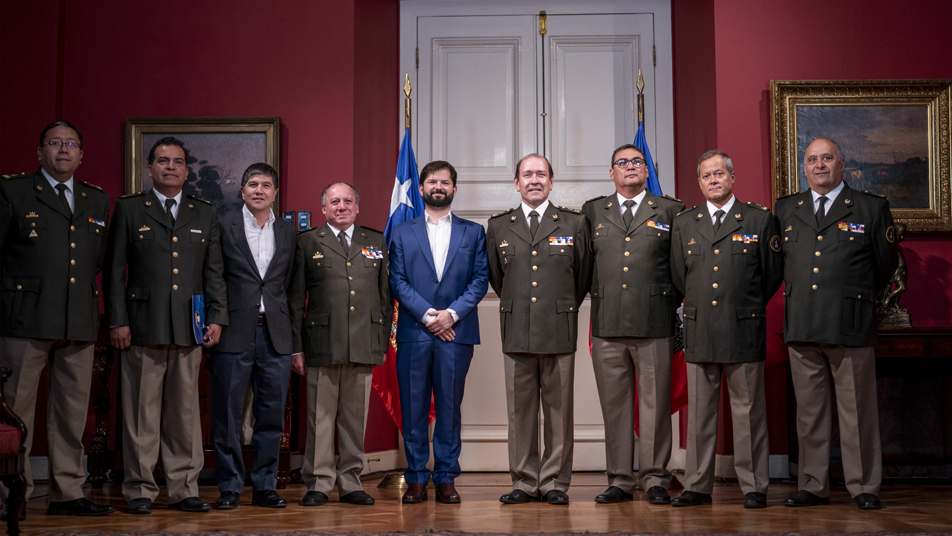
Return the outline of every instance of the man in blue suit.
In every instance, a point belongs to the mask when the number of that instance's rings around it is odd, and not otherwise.
[[[460,497],[453,484],[460,471],[458,460],[461,448],[460,428],[461,424],[460,407],[463,396],[465,379],[476,344],[480,342],[476,307],[487,291],[489,275],[484,230],[481,225],[455,216],[449,211],[456,192],[457,173],[452,165],[444,161],[435,161],[425,165],[420,174],[420,191],[426,205],[425,214],[394,228],[390,253],[390,282],[392,295],[399,303],[397,342],[397,368],[406,455],[409,467],[404,472],[409,487],[402,499],[402,503],[417,503],[426,500],[426,486],[432,473],[425,467],[429,459],[428,420],[432,391],[436,409],[436,422],[433,443],[435,461],[433,474],[437,502],[460,503]]]

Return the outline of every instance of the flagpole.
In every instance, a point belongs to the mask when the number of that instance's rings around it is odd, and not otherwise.
[[[405,95],[405,128],[408,129],[408,134],[411,127],[411,100],[410,96],[412,89],[409,80],[408,73],[405,79],[405,83],[403,87]]]
[[[640,125],[644,120],[644,96],[643,91],[645,86],[641,68],[639,68],[636,86],[638,90],[638,121]]]

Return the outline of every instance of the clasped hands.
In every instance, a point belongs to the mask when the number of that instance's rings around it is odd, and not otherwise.
[[[429,331],[445,342],[452,342],[455,338],[455,331],[451,328],[455,322],[452,314],[446,310],[427,313],[434,318],[425,324]]]

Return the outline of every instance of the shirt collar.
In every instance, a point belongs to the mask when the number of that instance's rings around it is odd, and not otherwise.
[[[352,224],[344,231],[348,239],[352,239],[353,233],[355,228],[355,224]],[[328,222],[325,224],[330,228],[336,238],[342,230],[337,228]]]
[[[710,216],[711,214],[712,218],[717,210],[723,210],[726,215],[731,209],[735,201],[735,197],[732,195],[730,199],[720,208],[717,207],[709,201],[706,203]]]
[[[154,188],[152,190],[160,202],[164,210],[164,206],[166,199],[169,199]],[[181,206],[181,199],[183,193],[181,189],[172,199],[174,199],[176,203],[176,206]]]
[[[243,218],[246,226],[252,225],[260,229],[263,227],[258,226],[256,218],[250,211],[247,207],[247,205],[242,204],[242,210]],[[265,227],[272,225],[275,220],[275,216],[272,210],[269,207],[269,218],[266,223]]]
[[[827,207],[831,206],[832,202],[837,198],[838,194],[842,191],[845,186],[845,181],[841,181],[839,185],[825,195],[827,198],[827,203],[825,206]],[[822,195],[811,189],[812,199],[815,207],[817,207],[818,200]],[[826,209],[828,212],[828,208]]]
[[[61,183],[51,176],[45,169],[41,167],[41,171],[44,176],[48,181],[55,190],[56,185],[61,184]],[[62,183],[66,185],[68,190],[73,193],[74,189],[74,178],[71,176],[68,180]]]
[[[525,218],[529,218],[529,213],[534,210],[539,214],[540,218],[546,212],[549,202],[547,199],[535,209],[529,206],[524,202],[521,203]]]
[[[428,212],[425,212],[425,220],[427,223],[431,223],[435,225],[438,225],[444,222],[452,222],[452,212],[448,212],[445,216],[440,218],[438,221],[434,220]]]
[[[636,202],[635,208],[637,211],[637,207],[640,206],[647,194],[647,189],[643,189],[641,193],[637,194],[632,200]],[[616,191],[618,202],[620,206],[624,206],[624,202],[628,199],[619,192]]]

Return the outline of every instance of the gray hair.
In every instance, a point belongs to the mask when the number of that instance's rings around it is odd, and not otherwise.
[[[701,156],[698,162],[697,169],[698,178],[701,176],[700,167],[703,162],[716,156],[721,156],[729,175],[734,173],[732,161],[728,155],[720,150],[714,149],[706,152]]]
[[[359,204],[359,194],[354,186],[346,182],[338,181],[327,185],[323,190],[321,196],[321,202],[322,206],[326,206],[326,194],[330,187],[338,184],[342,184],[346,185],[351,188],[354,194],[355,198],[355,203]]]

